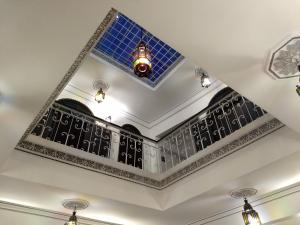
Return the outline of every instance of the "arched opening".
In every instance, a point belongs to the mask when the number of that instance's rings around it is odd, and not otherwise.
[[[143,167],[143,139],[136,135],[141,135],[140,131],[134,126],[129,124],[126,124],[121,127],[126,131],[121,131],[120,134],[120,141],[119,148],[118,161],[123,163],[129,165],[142,169]]]
[[[93,116],[93,114],[91,110],[84,104],[80,102],[73,99],[65,98],[64,99],[60,99],[55,102],[61,105],[65,106],[71,109],[73,109],[77,111],[85,114],[91,116]]]
[[[93,117],[93,113],[87,106],[82,103],[72,99],[60,99],[48,110],[35,128],[32,133],[45,139],[49,140],[81,150],[101,156],[105,157],[109,157],[111,142],[111,131],[102,126],[98,125]]]
[[[230,134],[250,123],[264,114],[264,111],[258,106],[253,103],[230,88],[226,87],[217,93],[211,100],[208,106],[207,114],[203,118],[199,118],[199,120],[192,126],[192,130],[194,138],[196,149],[198,151],[202,150],[208,146]]]

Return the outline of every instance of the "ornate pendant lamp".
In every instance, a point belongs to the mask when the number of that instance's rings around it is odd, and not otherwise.
[[[258,214],[248,202],[246,198],[244,200],[245,203],[243,209],[244,207],[242,214],[245,225],[261,225],[261,223],[260,218]]]
[[[136,48],[133,53],[133,69],[135,74],[140,77],[147,77],[151,74],[152,70],[151,57],[151,53],[146,44],[143,40],[143,29],[141,29],[141,40],[137,47]]]
[[[254,196],[257,192],[257,190],[252,188],[245,188],[243,189],[235,190],[230,193],[231,197],[238,199],[244,198],[244,203],[245,203],[243,207],[242,216],[243,220],[245,225],[261,225],[261,221],[259,215],[248,202],[247,197]]]
[[[104,93],[108,90],[109,86],[107,83],[101,80],[97,80],[93,82],[93,88],[98,91],[97,92],[95,96],[95,101],[98,103],[100,103],[104,101],[105,97],[106,94]]]
[[[73,211],[72,215],[70,216],[69,221],[64,224],[65,225],[78,225],[78,222],[76,214],[76,210],[81,210],[86,209],[89,205],[88,201],[80,199],[68,199],[70,200],[66,200],[63,202],[63,206],[67,209],[72,209]]]
[[[103,90],[102,89],[101,87],[100,90],[96,93],[95,97],[95,101],[99,103],[103,102],[105,98],[105,94]]]
[[[296,85],[296,91],[299,96],[300,96],[300,85]],[[298,66],[298,70],[300,73],[300,63]],[[300,79],[299,77],[299,81],[300,83]]]
[[[207,88],[211,85],[211,81],[209,76],[206,71],[199,67],[196,67],[195,70],[195,74],[196,78],[200,78],[201,84],[202,87]]]
[[[69,219],[69,221],[64,224],[66,225],[78,225],[77,221],[76,212],[76,208],[75,208],[72,215]]]

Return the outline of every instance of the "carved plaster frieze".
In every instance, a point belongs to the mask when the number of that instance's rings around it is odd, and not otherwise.
[[[40,156],[52,159],[61,162],[87,169],[107,175],[133,182],[153,188],[161,190],[191,174],[215,162],[220,159],[225,157],[232,153],[237,151],[276,130],[284,126],[278,119],[272,119],[259,127],[226,145],[212,152],[183,168],[173,174],[162,180],[157,180],[136,174],[97,162],[66,153],[26,141],[19,143],[16,149]],[[77,154],[75,150],[73,154]]]

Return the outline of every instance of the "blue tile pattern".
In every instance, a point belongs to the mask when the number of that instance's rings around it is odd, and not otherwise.
[[[181,54],[159,39],[147,31],[144,31],[143,40],[149,48],[152,54],[152,64],[153,68],[152,72],[148,78],[139,78],[135,76],[132,67],[132,54],[141,39],[141,27],[127,17],[120,13],[119,12],[111,25],[100,39],[94,48],[93,53],[103,58],[129,73],[130,74],[143,81],[152,87],[155,87],[162,79],[171,70],[184,58]]]

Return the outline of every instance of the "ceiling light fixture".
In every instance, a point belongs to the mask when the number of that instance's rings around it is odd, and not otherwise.
[[[96,93],[95,97],[95,101],[99,103],[103,102],[105,98],[105,94],[102,89],[101,87],[100,90]]]
[[[231,197],[238,199],[244,198],[244,203],[245,203],[243,207],[242,215],[245,225],[261,225],[261,221],[259,215],[248,202],[247,198],[256,194],[257,192],[257,190],[252,188],[244,188],[246,189],[241,189],[233,191],[230,193]]]
[[[151,57],[151,53],[146,44],[143,40],[143,35],[144,31],[141,27],[141,40],[137,47],[136,48],[133,53],[133,69],[135,74],[139,77],[147,77],[151,74],[152,70]]]
[[[195,70],[195,75],[198,79],[199,77],[201,81],[201,86],[205,88],[208,88],[211,84],[211,82],[209,76],[206,71],[199,67],[196,67]]]
[[[63,202],[63,206],[68,209],[72,209],[73,211],[72,215],[70,216],[69,221],[64,224],[65,225],[78,225],[78,220],[76,214],[76,210],[81,210],[86,209],[89,205],[89,204],[86,200],[76,199],[69,199],[71,200],[66,200]]]
[[[245,198],[244,201],[245,204],[244,205],[242,214],[245,225],[261,225],[261,221],[260,220],[259,215],[248,202],[247,198]]]
[[[72,215],[69,219],[69,221],[64,224],[66,225],[77,225],[77,220],[76,211],[76,207],[75,207]]]
[[[299,96],[300,96],[300,85],[296,85],[296,91]],[[300,73],[300,63],[298,66],[298,70]],[[299,77],[299,81],[300,83],[300,79]]]
[[[95,101],[99,103],[103,102],[105,98],[105,91],[107,91],[109,87],[109,85],[103,81],[101,80],[97,80],[99,81],[94,81],[93,86],[96,91],[97,89],[97,92],[95,96]]]

